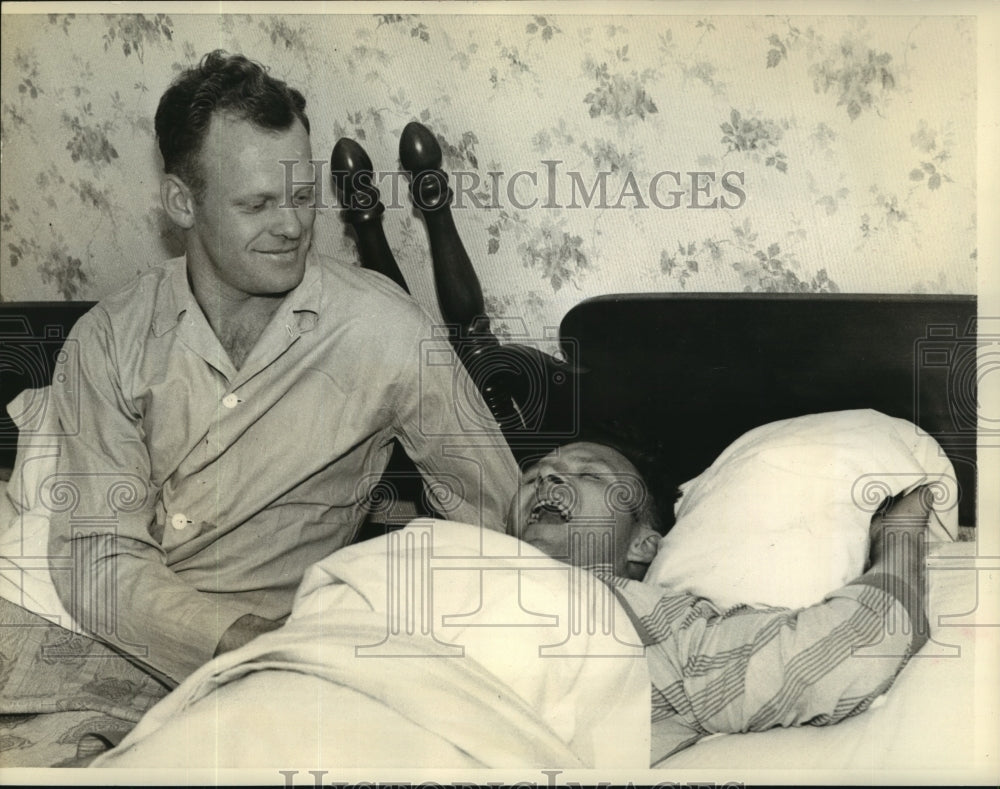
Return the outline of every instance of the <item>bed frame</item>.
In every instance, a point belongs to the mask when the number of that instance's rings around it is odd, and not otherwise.
[[[426,223],[438,302],[456,351],[482,392],[520,463],[581,437],[626,447],[647,474],[661,502],[670,502],[678,484],[699,474],[732,441],[750,428],[775,420],[825,411],[870,408],[911,421],[936,438],[954,464],[958,484],[960,524],[976,524],[977,306],[976,296],[938,295],[716,293],[618,294],[588,299],[567,312],[560,325],[561,360],[519,344],[501,345],[491,333],[478,277],[451,218],[449,189],[438,138],[425,126],[413,121],[402,132],[398,158],[409,174],[413,204]],[[332,152],[331,164],[345,222],[355,231],[362,263],[407,287],[380,225],[384,210],[372,182],[372,162],[357,142],[342,138]]]
[[[935,437],[953,462],[959,484],[959,523],[970,527],[976,523],[976,300],[975,296],[715,293],[619,294],[588,299],[570,310],[560,325],[561,359],[521,344],[501,344],[492,333],[478,278],[450,214],[451,197],[438,140],[430,130],[415,121],[407,126],[400,139],[400,161],[409,173],[414,206],[426,222],[438,302],[454,348],[479,388],[520,463],[568,442],[584,438],[611,442],[629,450],[667,506],[677,484],[700,473],[726,445],[748,429],[777,419],[824,411],[869,407],[910,421]],[[0,398],[5,405],[24,387],[46,385],[66,333],[91,302],[0,303]],[[382,230],[384,208],[372,183],[372,162],[358,142],[342,138],[332,151],[331,167],[345,222],[355,237],[363,266],[382,273],[408,289]],[[0,466],[11,468],[16,448],[17,430],[4,412],[0,414]],[[397,452],[389,471],[398,479],[415,477],[407,460]]]

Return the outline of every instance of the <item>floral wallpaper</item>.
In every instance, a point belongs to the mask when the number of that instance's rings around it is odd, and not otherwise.
[[[410,120],[420,120],[437,134],[456,193],[455,219],[483,284],[494,327],[505,337],[550,335],[568,309],[589,295],[633,291],[976,292],[976,19],[956,16],[831,16],[329,15],[5,14],[2,18],[2,143],[0,289],[3,300],[98,299],[183,247],[158,206],[158,167],[151,122],[159,96],[175,74],[217,46],[255,58],[307,94],[315,158],[326,158],[340,136],[354,137],[386,175],[398,170],[398,135]],[[416,298],[436,312],[426,235],[400,180],[382,180],[386,234]],[[331,188],[317,221],[316,242],[348,265],[357,262]]]

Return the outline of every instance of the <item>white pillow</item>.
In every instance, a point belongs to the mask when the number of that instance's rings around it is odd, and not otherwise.
[[[7,411],[19,430],[15,463],[0,506],[0,596],[60,626],[79,632],[79,628],[66,611],[54,588],[51,576],[48,543],[50,510],[45,503],[51,501],[46,489],[56,478],[62,431],[50,398],[50,387],[24,390],[7,405]]]
[[[775,422],[751,430],[731,444],[705,472],[681,486],[682,495],[675,507],[676,523],[663,539],[645,581],[708,598],[723,608],[741,604],[800,608],[820,602],[824,596],[864,573],[871,516],[884,499],[929,483],[936,499],[931,533],[939,539],[957,539],[957,485],[952,464],[934,439],[909,422],[867,409],[816,414]]]

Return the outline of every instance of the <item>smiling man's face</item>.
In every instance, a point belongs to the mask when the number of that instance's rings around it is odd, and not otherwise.
[[[633,464],[617,451],[601,444],[578,442],[563,447],[549,454],[525,471],[508,517],[509,532],[548,555],[575,564],[611,564],[616,574],[625,575],[630,561],[649,563],[644,550],[641,557],[634,548],[652,546],[653,556],[660,536],[638,520],[646,492],[645,483]]]
[[[309,133],[297,119],[287,131],[264,130],[247,121],[220,114],[214,116],[199,156],[205,179],[204,193],[195,205],[194,231],[188,249],[189,261],[211,276],[220,295],[238,298],[242,295],[279,295],[291,290],[302,281],[315,215]],[[292,180],[297,186],[295,193],[287,194],[285,162],[292,162]]]

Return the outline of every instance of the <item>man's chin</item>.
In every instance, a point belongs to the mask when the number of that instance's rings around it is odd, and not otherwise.
[[[284,296],[297,288],[303,282],[305,271],[304,263],[280,272],[275,272],[263,289],[261,295]]]

